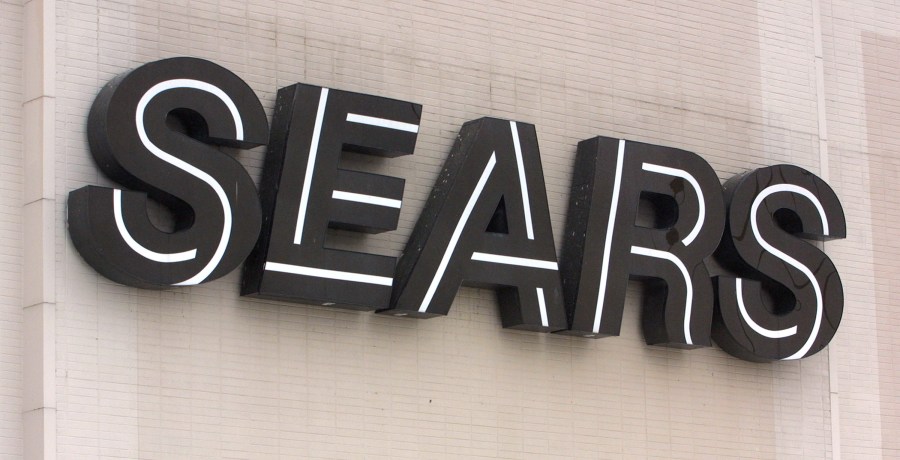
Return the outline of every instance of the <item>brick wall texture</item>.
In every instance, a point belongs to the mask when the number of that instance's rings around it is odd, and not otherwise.
[[[56,295],[56,455],[62,459],[428,458],[881,459],[900,458],[900,288],[900,167],[900,11],[895,2],[870,0],[611,0],[607,1],[339,0],[56,0],[55,201]],[[196,56],[219,63],[249,82],[271,118],[277,88],[301,82],[422,103],[424,110],[415,155],[367,164],[373,170],[407,179],[399,230],[353,240],[340,233],[335,240],[362,250],[399,256],[462,123],[488,115],[536,125],[556,242],[560,249],[576,143],[599,134],[691,150],[709,161],[722,180],[752,168],[782,163],[796,164],[823,176],[840,196],[848,219],[848,238],[823,245],[841,272],[846,296],[844,320],[829,350],[800,361],[759,364],[735,359],[716,347],[688,351],[646,346],[639,327],[639,290],[633,286],[619,337],[591,340],[502,329],[494,295],[488,290],[462,288],[447,318],[416,320],[238,297],[240,271],[202,286],[155,291],[124,287],[99,276],[76,252],[65,229],[66,194],[87,184],[108,185],[88,152],[85,131],[88,110],[98,90],[114,76],[150,61],[173,56]],[[1,1],[0,6],[0,434],[0,457],[20,457],[24,436],[21,422],[22,304],[22,1]],[[265,150],[258,147],[237,156],[258,182]]]
[[[22,145],[23,93],[22,70],[23,44],[23,7],[20,2],[5,2],[0,2],[0,458],[16,458],[22,456],[22,407],[22,298],[21,277],[23,249],[22,226],[23,184],[23,152]]]

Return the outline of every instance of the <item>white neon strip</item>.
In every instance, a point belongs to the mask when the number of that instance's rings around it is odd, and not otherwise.
[[[608,271],[612,238],[619,200],[623,167],[625,146],[625,140],[619,141],[613,194],[610,211],[608,218],[606,238],[604,245],[604,253],[602,263],[600,284],[593,327],[592,331],[598,334],[603,311],[608,278]]]
[[[755,237],[762,247],[779,259],[791,265],[803,273],[810,281],[814,289],[816,297],[816,317],[812,332],[803,347],[794,354],[784,359],[789,360],[798,359],[804,357],[811,347],[816,339],[820,328],[823,314],[823,300],[820,287],[813,273],[805,266],[795,259],[774,247],[764,240],[759,232],[757,221],[757,211],[763,200],[772,194],[782,192],[797,193],[807,198],[814,204],[818,211],[823,224],[823,231],[826,236],[830,233],[827,219],[824,209],[816,196],[806,189],[792,184],[778,184],[766,188],[755,198],[751,208],[751,225]]]
[[[117,227],[126,244],[133,250],[145,258],[158,262],[165,263],[169,263],[180,262],[194,259],[196,256],[196,249],[178,253],[160,253],[147,249],[135,240],[130,234],[125,225],[122,210],[122,205],[121,190],[115,188],[113,191],[114,216]]]
[[[426,312],[440,282],[466,223],[496,164],[496,153],[494,152],[491,156],[457,224],[452,235],[438,268],[419,309],[420,314]]]
[[[742,282],[742,278],[736,278],[735,282],[737,301],[740,313],[748,325],[757,333],[765,337],[776,339],[788,337],[796,334],[797,330],[797,326],[781,330],[773,330],[767,329],[761,326],[752,319],[747,311],[746,307],[743,300]]]
[[[672,262],[680,271],[684,279],[686,286],[685,314],[684,317],[683,330],[686,344],[693,345],[690,330],[690,324],[692,309],[693,289],[691,280],[688,272],[683,262],[671,253],[664,251],[635,246],[631,246],[631,253],[666,260]]]
[[[349,201],[399,209],[401,208],[402,202],[401,200],[392,199],[370,195],[334,190],[331,198],[345,201]]]
[[[408,123],[382,118],[374,117],[351,113],[348,113],[347,117],[347,121],[357,123],[397,130],[414,133],[418,133],[419,125]]]
[[[698,219],[692,230],[682,241],[685,246],[690,245],[692,241],[696,238],[704,224],[706,211],[705,206],[704,196],[697,180],[690,174],[686,171],[679,169],[648,163],[642,163],[642,169],[652,172],[682,178],[689,182],[694,189],[698,197],[699,211]]]
[[[816,208],[823,224],[823,232],[825,236],[829,236],[829,226],[825,211],[822,205],[816,196],[808,190],[799,186],[791,184],[780,184],[766,187],[754,200],[751,210],[752,221],[755,230],[756,220],[756,211],[764,199],[775,193],[784,192],[800,194],[810,200]]]
[[[309,196],[313,173],[315,166],[324,115],[329,89],[327,88],[322,88],[318,105],[316,117],[304,179],[302,190],[296,229],[295,228],[294,244],[301,244],[302,240],[304,223],[308,206]]]
[[[557,262],[525,258],[507,256],[477,252],[473,252],[471,260],[494,263],[519,266],[523,267],[553,270],[558,270],[558,266]]]
[[[528,240],[534,240],[534,235],[531,212],[525,173],[524,169],[524,165],[520,141],[517,129],[517,125],[515,121],[510,121],[518,172],[524,210],[526,227],[526,232]]]
[[[212,188],[219,199],[223,209],[224,222],[222,234],[215,252],[207,265],[194,276],[187,280],[175,284],[175,286],[193,285],[198,284],[205,280],[221,261],[231,235],[233,218],[229,201],[221,185],[210,175],[198,168],[164,151],[151,142],[144,126],[144,115],[147,106],[152,99],[162,92],[173,89],[184,88],[189,88],[207,92],[212,94],[221,100],[228,108],[235,122],[235,136],[237,140],[244,140],[244,130],[240,113],[231,98],[219,88],[208,83],[190,79],[174,79],[159,83],[147,91],[138,102],[135,114],[135,121],[139,137],[143,145],[153,154],[164,161],[200,179]]]
[[[541,318],[541,323],[543,327],[549,327],[549,323],[547,315],[544,293],[542,288],[536,288],[536,291],[538,302]]]
[[[265,262],[265,270],[322,278],[386,286],[391,286],[393,282],[392,277],[387,277],[332,270],[321,269],[310,267],[270,262]]]

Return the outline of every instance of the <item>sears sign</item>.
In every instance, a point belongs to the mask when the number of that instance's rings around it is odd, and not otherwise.
[[[373,233],[396,230],[403,197],[404,179],[340,168],[341,154],[347,151],[390,158],[414,153],[422,110],[419,104],[297,83],[279,90],[271,128],[259,99],[243,80],[223,67],[197,58],[173,58],[146,64],[109,82],[96,98],[87,121],[90,149],[100,169],[123,188],[87,186],[69,193],[67,225],[76,248],[95,270],[115,282],[142,288],[189,286],[217,279],[244,263],[242,295],[364,310],[397,316],[424,318],[447,315],[460,284],[489,287],[496,291],[504,327],[596,338],[619,334],[628,279],[642,279],[648,289],[642,305],[643,330],[648,344],[690,348],[710,346],[712,339],[736,357],[757,361],[804,358],[823,349],[835,334],[844,309],[842,285],[836,267],[820,249],[806,241],[846,237],[846,222],[837,195],[821,178],[797,166],[776,165],[744,173],[721,185],[710,165],[696,154],[678,149],[599,136],[578,143],[561,258],[556,254],[535,127],[521,122],[484,118],[464,123],[403,253],[398,258],[329,248],[325,243],[328,227]],[[259,193],[247,170],[216,146],[246,148],[268,144]],[[148,217],[148,198],[164,203],[176,217],[173,231],[159,230]],[[718,262],[713,278],[706,261],[713,255]]]

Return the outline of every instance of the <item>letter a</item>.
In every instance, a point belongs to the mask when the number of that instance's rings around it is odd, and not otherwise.
[[[464,124],[398,265],[390,308],[381,313],[426,318],[447,314],[461,284],[496,288],[504,327],[547,332],[564,328],[566,323],[562,300],[561,286],[535,129],[533,125],[489,118],[484,118]]]

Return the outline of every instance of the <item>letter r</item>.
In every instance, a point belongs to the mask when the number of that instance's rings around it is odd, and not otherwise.
[[[672,148],[601,137],[579,142],[569,208],[561,269],[570,328],[562,333],[594,338],[619,334],[624,306],[627,281],[632,278],[644,281],[649,289],[643,305],[642,320],[646,343],[688,348],[708,346],[714,302],[712,286],[704,260],[713,253],[721,237],[724,226],[724,209],[721,188],[717,176],[708,163],[694,153]],[[653,218],[653,224],[638,224],[640,218]]]

